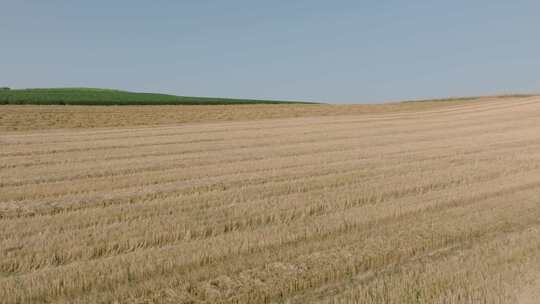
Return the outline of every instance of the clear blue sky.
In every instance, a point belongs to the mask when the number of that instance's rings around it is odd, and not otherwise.
[[[479,0],[475,1],[350,1],[286,0],[266,1],[230,0],[156,1],[2,0],[0,6],[0,84],[16,88],[81,86],[114,88],[188,95],[263,98],[336,102],[374,102],[405,99],[521,92],[540,92],[540,1]]]

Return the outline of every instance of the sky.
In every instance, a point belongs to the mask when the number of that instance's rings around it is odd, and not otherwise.
[[[182,95],[318,101],[336,103],[367,103],[426,98],[540,92],[540,17],[540,1],[463,0],[447,1],[359,1],[279,0],[268,1],[240,0],[213,1],[205,0],[182,1],[100,0],[0,0],[0,85],[15,88],[42,87],[97,87]]]

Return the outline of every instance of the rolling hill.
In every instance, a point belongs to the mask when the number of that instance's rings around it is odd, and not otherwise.
[[[269,100],[243,99],[204,97],[198,97],[178,96],[165,94],[149,93],[141,93],[108,89],[86,88],[41,88],[39,89],[18,89],[14,90],[4,89],[0,90],[0,104],[23,104],[46,105],[216,105],[239,104],[272,104],[295,103],[307,103],[305,102],[300,102]]]

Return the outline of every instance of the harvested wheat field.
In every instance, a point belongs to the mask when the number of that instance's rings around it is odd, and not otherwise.
[[[435,101],[394,103],[371,105],[335,105],[313,104],[290,104],[286,106],[273,104],[241,105],[212,105],[158,106],[62,106],[48,105],[44,106],[28,105],[0,105],[0,131],[11,131],[18,130],[22,131],[40,129],[77,128],[115,127],[141,126],[204,122],[229,121],[240,121],[279,118],[304,117],[399,112],[448,107],[450,103]],[[476,102],[483,98],[471,98],[452,101],[453,104]]]
[[[260,114],[243,116],[236,114],[209,120],[231,120],[183,123],[169,111],[170,119],[148,119],[148,126],[137,126],[149,111],[128,107],[117,124],[92,120],[92,111],[119,111],[123,108],[0,106],[1,123],[0,148],[0,303],[429,303],[536,303],[540,279],[540,97],[513,98],[507,97],[435,104],[408,103],[406,110],[389,106],[385,111],[353,110],[354,106],[321,116],[325,105],[218,106],[230,113],[243,113],[248,108]],[[45,115],[38,124],[24,123],[55,109],[88,118],[79,125]]]

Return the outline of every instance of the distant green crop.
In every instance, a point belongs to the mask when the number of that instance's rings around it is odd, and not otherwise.
[[[0,90],[0,104],[23,104],[46,105],[216,105],[239,104],[269,104],[292,103],[303,103],[301,102],[296,102],[269,100],[241,99],[202,97],[191,97],[149,93],[138,93],[107,89],[83,88],[52,88],[50,89],[40,89]]]

